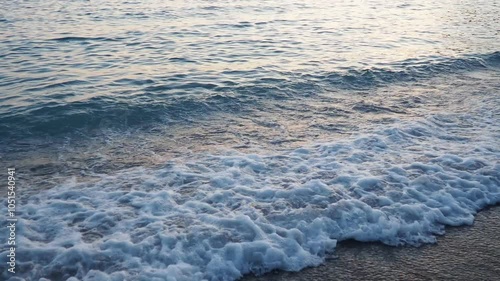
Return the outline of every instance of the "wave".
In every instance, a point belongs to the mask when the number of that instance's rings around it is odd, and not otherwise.
[[[6,107],[0,114],[0,134],[16,138],[31,135],[66,133],[81,129],[92,129],[105,127],[116,128],[139,125],[148,127],[156,122],[162,122],[166,120],[177,121],[217,112],[237,113],[246,108],[258,106],[270,100],[284,100],[308,97],[332,90],[363,90],[398,83],[412,82],[437,76],[477,70],[497,69],[500,64],[500,51],[489,54],[470,56],[459,58],[438,58],[431,60],[409,60],[392,64],[387,68],[373,68],[364,70],[352,69],[342,72],[312,74],[308,73],[276,73],[265,77],[243,80],[243,83],[234,82],[245,77],[249,73],[241,72],[223,72],[230,77],[235,76],[234,81],[216,81],[212,83],[189,81],[189,77],[173,75],[166,85],[151,79],[117,79],[115,84],[125,88],[127,83],[132,87],[142,87],[135,96],[124,95],[120,97],[103,95],[82,101],[74,102],[57,101],[45,102],[41,98],[37,103],[19,107]],[[41,91],[54,91],[59,87],[73,86],[82,88],[81,92],[90,91],[88,82],[79,80],[46,85],[41,88],[29,88],[29,96]],[[174,94],[180,92],[185,93],[182,97]],[[48,97],[58,95],[48,94]]]
[[[476,211],[500,201],[500,152],[497,141],[495,116],[487,113],[469,114],[437,114],[387,127],[383,127],[332,143],[321,143],[276,154],[246,154],[230,152],[224,155],[197,155],[182,161],[173,161],[158,169],[135,168],[110,175],[102,175],[99,181],[87,183],[70,182],[25,198],[18,220],[19,256],[24,256],[19,265],[20,276],[33,281],[43,277],[53,280],[97,279],[102,280],[235,280],[248,273],[260,274],[275,269],[294,271],[310,266],[317,266],[334,250],[338,241],[353,239],[360,241],[378,241],[390,245],[417,245],[436,242],[436,235],[444,235],[444,226],[472,225]],[[8,254],[1,252],[0,258],[3,263]],[[2,202],[0,211],[5,212],[6,204]]]
[[[138,100],[122,101],[108,97],[98,97],[82,102],[61,103],[53,102],[32,107],[19,114],[6,114],[0,118],[0,132],[6,137],[14,138],[23,136],[54,135],[82,130],[103,129],[111,128],[120,130],[136,126],[145,128],[156,123],[164,124],[173,121],[182,121],[190,120],[193,116],[206,114],[211,111],[219,111],[232,112],[238,110],[240,106],[234,97],[215,95],[204,99],[182,98],[173,98],[166,102],[162,103],[150,98],[146,95],[138,98]]]
[[[118,38],[97,37],[85,37],[71,36],[67,36],[65,37],[60,37],[49,39],[50,41],[63,42],[65,43],[70,42],[78,42],[97,41],[120,41],[120,39]]]
[[[364,89],[378,86],[382,86],[393,83],[408,82],[431,78],[436,76],[492,68],[498,68],[500,65],[500,52],[499,51],[488,54],[463,56],[463,58],[447,58],[439,57],[433,60],[422,60],[410,59],[390,65],[390,69],[386,68],[373,68],[361,70],[351,69],[341,73],[334,72],[329,74],[309,75],[303,75],[303,77],[332,84],[338,87],[346,89]]]

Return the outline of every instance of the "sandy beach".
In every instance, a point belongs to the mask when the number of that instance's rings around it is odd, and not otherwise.
[[[497,280],[500,275],[500,239],[498,235],[500,231],[500,205],[479,212],[473,226],[447,227],[445,235],[438,238],[438,243],[426,245],[419,247],[392,247],[377,243],[362,243],[354,241],[348,241],[340,242],[334,257],[318,267],[305,269],[299,272],[273,272],[259,277],[247,276],[241,280],[246,281],[291,281],[314,280],[318,281],[349,280],[454,280],[458,281],[481,280]]]

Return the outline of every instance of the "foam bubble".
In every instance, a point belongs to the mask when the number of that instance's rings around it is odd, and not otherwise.
[[[234,280],[248,273],[262,273],[275,269],[297,271],[305,267],[319,265],[329,253],[333,252],[338,241],[353,239],[360,241],[378,241],[390,245],[417,245],[435,242],[436,236],[444,233],[444,226],[471,225],[476,212],[486,206],[500,202],[500,180],[499,149],[495,139],[495,122],[484,122],[488,116],[471,116],[468,121],[484,126],[481,132],[474,131],[480,126],[463,127],[459,119],[452,116],[441,116],[439,120],[447,119],[446,126],[436,125],[434,116],[383,128],[334,143],[318,144],[274,155],[250,155],[233,152],[225,155],[198,155],[183,162],[169,164],[160,169],[136,168],[105,176],[97,182],[87,183],[70,182],[28,197],[20,210],[18,228],[19,262],[23,277],[29,279],[45,278],[64,280]],[[7,252],[1,252],[2,260]]]

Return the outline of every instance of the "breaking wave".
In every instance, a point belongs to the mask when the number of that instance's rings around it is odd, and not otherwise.
[[[235,82],[240,78],[253,73],[233,73],[235,81],[216,81],[212,83],[195,83],[185,77],[173,77],[165,84],[160,81],[127,79],[121,79],[114,82],[120,85],[138,86],[143,87],[134,94],[98,96],[84,100],[67,102],[65,96],[58,92],[54,94],[54,87],[64,87],[68,85],[75,87],[83,87],[84,92],[88,92],[86,81],[54,82],[58,85],[48,86],[50,91],[39,103],[22,106],[9,106],[9,97],[5,98],[6,106],[0,112],[0,133],[5,136],[22,137],[32,135],[65,133],[80,129],[113,128],[117,129],[133,126],[148,126],[155,123],[174,122],[218,112],[238,114],[248,108],[260,106],[270,100],[281,100],[314,95],[330,90],[340,89],[345,90],[361,90],[396,83],[412,82],[438,76],[498,67],[500,63],[500,51],[489,54],[470,56],[459,58],[439,58],[427,60],[408,60],[390,65],[386,68],[350,69],[343,72],[321,73],[272,73],[269,77],[251,79],[243,83]]]
[[[101,175],[99,181],[84,183],[70,182],[26,198],[19,215],[18,229],[20,258],[19,266],[24,277],[33,280],[44,277],[54,280],[92,279],[101,280],[235,280],[247,273],[260,274],[275,269],[297,271],[305,267],[319,265],[335,248],[338,241],[353,239],[360,241],[378,241],[390,245],[417,245],[436,242],[436,235],[443,235],[445,226],[471,225],[475,213],[486,206],[500,202],[500,173],[497,118],[492,112],[484,111],[480,114],[438,114],[363,133],[338,142],[317,144],[277,154],[264,155],[229,152],[224,155],[199,155],[169,163],[158,169],[135,168],[112,175]]]

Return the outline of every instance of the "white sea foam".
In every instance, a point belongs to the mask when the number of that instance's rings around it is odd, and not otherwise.
[[[295,271],[322,263],[326,255],[335,249],[337,241],[352,239],[360,241],[380,241],[389,245],[433,243],[436,235],[443,234],[445,225],[471,225],[476,212],[487,205],[500,202],[500,175],[498,129],[493,114],[480,116],[447,114],[431,116],[363,134],[338,142],[314,145],[275,155],[250,155],[233,152],[226,155],[202,155],[183,161],[169,163],[160,169],[134,169],[106,176],[94,183],[71,182],[26,198],[20,211],[18,250],[25,279],[32,280],[42,277],[59,280],[234,280],[247,273],[261,273],[276,269]]]

